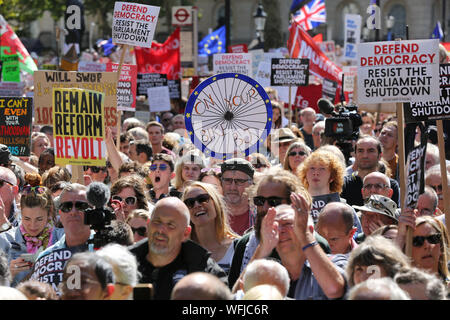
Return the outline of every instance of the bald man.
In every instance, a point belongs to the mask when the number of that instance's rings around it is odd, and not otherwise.
[[[316,225],[316,231],[327,240],[331,250],[331,254],[349,254],[357,245],[353,237],[357,229],[354,225],[354,219],[352,207],[344,203],[338,202],[331,202],[326,205],[319,214],[318,221]]]
[[[390,181],[389,177],[382,173],[377,171],[369,173],[365,176],[363,182],[363,186],[361,190],[362,196],[364,200],[369,199],[372,194],[378,194],[392,199],[393,191]]]
[[[176,283],[187,274],[199,271],[210,273],[216,276],[227,285],[227,275],[214,260],[210,257],[210,253],[202,247],[189,239],[191,231],[189,210],[181,200],[175,197],[168,197],[158,201],[151,215],[148,227],[148,239],[144,239],[129,247],[130,251],[136,256],[139,267],[138,269],[142,276],[139,283],[152,283],[154,290],[154,294],[153,298],[156,300],[170,300],[172,290]]]
[[[171,300],[232,300],[233,297],[229,288],[219,279],[215,276],[204,272],[194,272],[182,278],[175,286],[171,295]]]
[[[17,207],[15,202],[15,198],[18,193],[17,179],[13,171],[5,167],[0,167],[0,233],[8,230],[12,227],[18,226],[20,219],[17,213]]]

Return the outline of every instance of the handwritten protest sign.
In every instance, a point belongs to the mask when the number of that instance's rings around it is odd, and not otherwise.
[[[1,55],[1,59],[0,59],[3,63],[2,66],[2,80],[6,82],[20,82],[20,77],[19,58],[17,54],[12,54],[14,55]]]
[[[112,29],[112,35],[113,43],[124,44],[135,46],[151,48],[157,23],[160,7],[146,5],[134,3],[122,2],[115,2]]]
[[[117,75],[112,72],[97,72],[53,71],[43,71],[39,70],[34,73],[34,77],[35,93],[34,97],[35,111],[35,123],[42,125],[52,125],[53,121],[52,114],[53,97],[52,96],[52,88],[78,88],[92,90],[105,93],[104,103],[105,107],[105,126],[116,126],[118,118],[117,111],[117,98],[116,87]]]
[[[168,85],[167,76],[166,74],[152,73],[138,73],[137,78],[137,89],[138,95],[142,95],[147,96],[147,89],[150,88],[156,87],[167,86]]]
[[[33,100],[32,98],[12,97],[2,97],[0,100],[0,143],[8,146],[9,149],[12,155],[17,156],[30,156],[31,136],[32,110]]]
[[[213,70],[214,74],[225,73],[239,73],[247,76],[251,76],[253,71],[252,66],[252,54],[248,53],[241,53],[237,54],[228,53],[224,54],[213,54]]]
[[[437,120],[450,119],[450,64],[441,64],[439,68],[440,74],[440,100],[436,101],[414,102],[404,104],[404,111],[405,121],[408,123],[429,120]]]
[[[309,59],[300,59],[278,58],[273,58],[271,61],[271,86],[303,86],[308,85],[309,73]]]
[[[200,83],[191,94],[187,103],[185,113],[186,130],[195,146],[207,155],[219,159],[226,159],[248,155],[259,150],[271,129],[272,123],[272,108],[269,97],[262,86],[254,80],[242,74],[226,73],[213,76]]]
[[[106,150],[104,142],[105,131],[104,110],[104,104],[105,94],[90,90],[62,88],[53,88],[53,133],[55,141],[55,164],[60,165],[72,164],[77,165],[106,166]]]
[[[31,277],[31,279],[39,281],[45,283],[49,283],[58,294],[59,291],[58,286],[63,280],[64,269],[68,260],[72,257],[72,252],[68,249],[58,249],[42,257],[36,261],[33,267],[33,271]]]
[[[426,102],[439,100],[439,59],[438,39],[418,40],[364,43],[360,43],[358,47],[358,103],[409,102]]]

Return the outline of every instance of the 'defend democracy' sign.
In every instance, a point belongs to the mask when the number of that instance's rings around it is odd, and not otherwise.
[[[361,43],[358,48],[358,103],[367,104],[391,102],[416,102],[435,101],[439,99],[439,42],[436,38],[428,40],[419,40]]]

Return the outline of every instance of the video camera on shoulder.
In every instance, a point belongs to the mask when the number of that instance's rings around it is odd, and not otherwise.
[[[346,105],[348,106],[340,105],[334,107],[331,102],[325,99],[320,99],[318,103],[320,110],[325,113],[333,115],[332,117],[325,119],[325,136],[337,139],[338,140],[357,140],[359,132],[359,128],[362,124],[362,120],[360,115],[357,111],[358,106],[354,105]],[[327,107],[323,107],[324,104]]]

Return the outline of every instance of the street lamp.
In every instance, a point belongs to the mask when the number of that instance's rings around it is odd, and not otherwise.
[[[264,30],[267,17],[267,13],[265,12],[262,4],[260,0],[258,6],[253,16],[256,28],[256,33],[258,41],[262,44],[264,43]]]
[[[386,25],[388,32],[387,37],[387,41],[391,41],[393,38],[393,36],[391,31],[394,26],[395,22],[395,17],[393,16],[390,16],[386,17]]]

